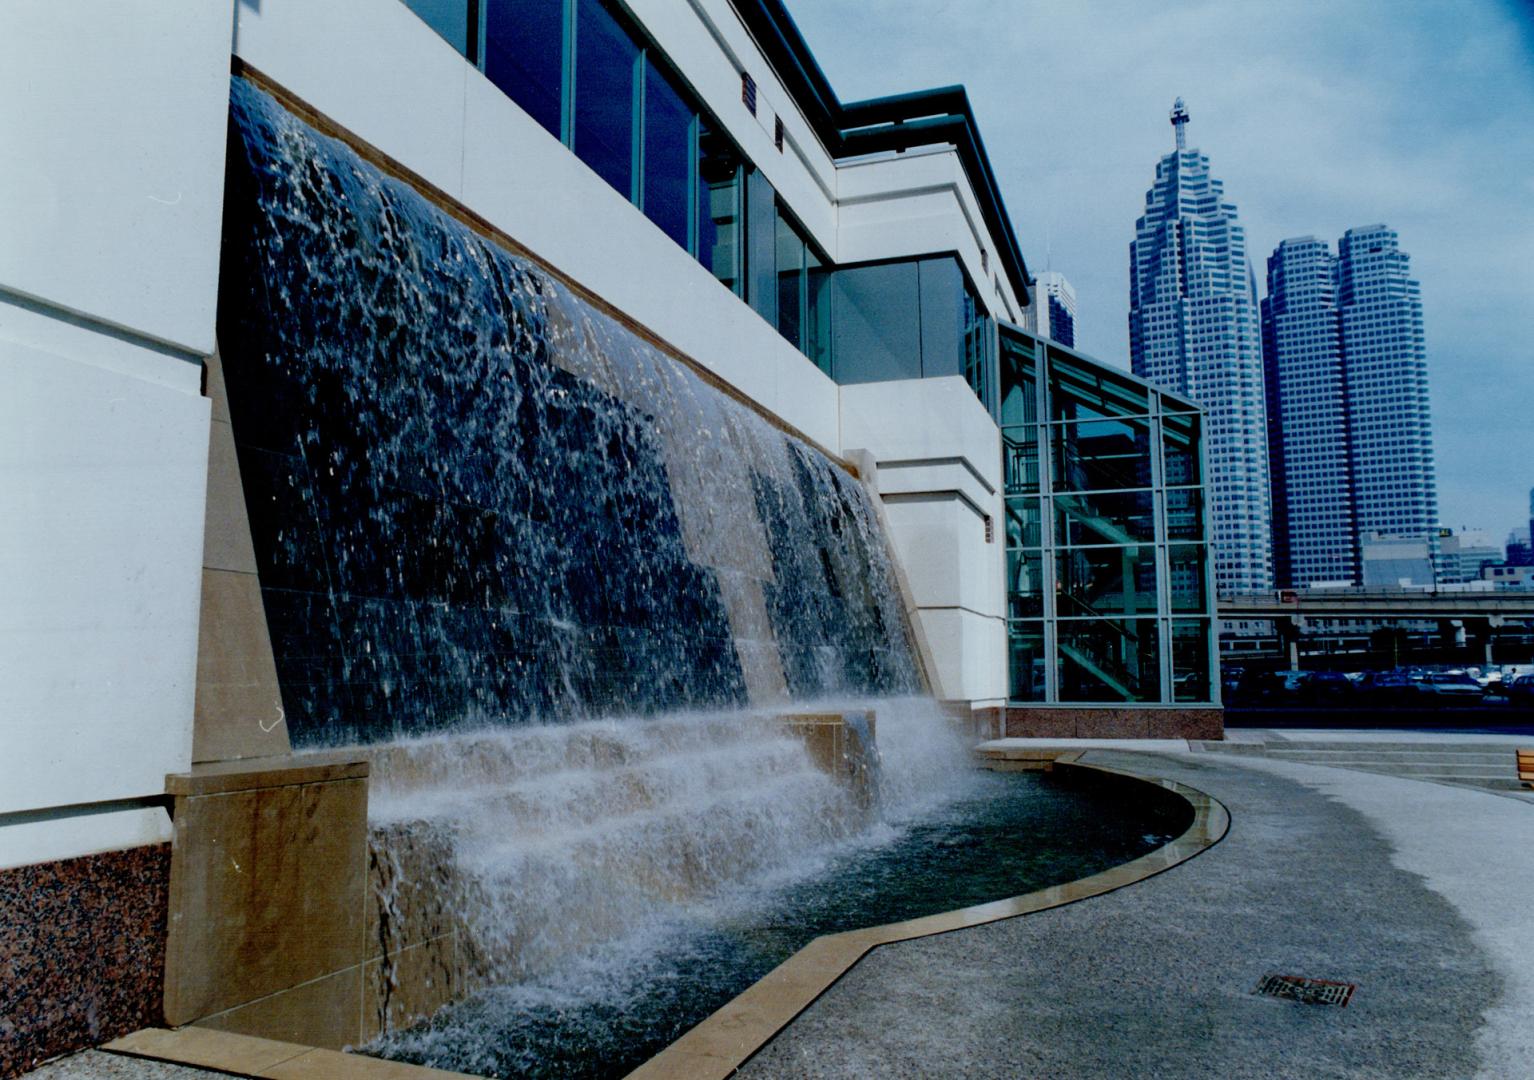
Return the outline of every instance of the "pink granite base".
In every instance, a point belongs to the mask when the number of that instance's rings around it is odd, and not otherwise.
[[[991,708],[978,711],[979,728],[986,737],[1037,738],[1100,738],[1221,740],[1224,736],[1223,708],[1134,708],[1058,707],[1044,708],[1013,706],[1004,709]]]
[[[16,1077],[55,1056],[100,1043],[160,1022],[166,931],[170,844],[162,844],[0,871],[0,1078]]]

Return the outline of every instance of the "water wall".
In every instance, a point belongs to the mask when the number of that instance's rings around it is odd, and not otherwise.
[[[511,254],[293,115],[246,80],[233,79],[218,331],[233,426],[289,730],[297,746],[382,741],[470,727],[758,704],[792,698],[914,693],[922,688],[878,517],[859,483],[816,449],[775,427],[526,259]]]

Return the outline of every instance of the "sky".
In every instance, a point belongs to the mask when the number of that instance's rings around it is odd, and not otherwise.
[[[1334,243],[1347,228],[1383,222],[1398,230],[1423,294],[1441,522],[1453,528],[1486,529],[1500,542],[1514,525],[1527,525],[1534,477],[1534,0],[1194,0],[1150,4],[1134,0],[788,0],[790,11],[842,101],[957,83],[965,84],[1030,271],[1064,272],[1078,295],[1077,346],[1104,361],[1128,367],[1128,247],[1159,157],[1173,148],[1169,106],[1181,95],[1191,115],[1187,144],[1206,153],[1244,227],[1261,297],[1265,292],[1266,260],[1281,239],[1312,234]]]

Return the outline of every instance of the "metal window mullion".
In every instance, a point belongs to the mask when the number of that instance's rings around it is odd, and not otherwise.
[[[564,30],[563,37],[563,60],[562,64],[560,138],[566,147],[575,150],[574,127],[576,76],[577,35],[576,0],[564,0],[563,17]]]
[[[1058,703],[1060,699],[1056,593],[1056,558],[1055,515],[1053,503],[1053,450],[1049,418],[1049,363],[1048,350],[1040,346],[1035,359],[1036,415],[1033,426],[1038,453],[1039,482],[1041,522],[1040,539],[1043,546],[1043,571],[1042,575],[1044,627],[1045,683],[1045,703]]]
[[[1152,393],[1150,403],[1152,414],[1150,419],[1152,488],[1153,492],[1153,530],[1155,545],[1155,570],[1157,581],[1158,660],[1161,682],[1158,701],[1169,704],[1175,697],[1172,643],[1170,590],[1171,586],[1166,505],[1163,420],[1159,395]]]

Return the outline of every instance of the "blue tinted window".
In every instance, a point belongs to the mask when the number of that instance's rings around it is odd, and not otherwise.
[[[564,0],[485,0],[484,70],[487,77],[540,124],[558,138],[561,134],[561,105],[564,44]]]
[[[776,193],[771,184],[759,170],[750,169],[746,177],[746,266],[747,286],[745,296],[747,302],[771,324],[776,325],[778,292],[777,269],[777,222]]]
[[[740,158],[730,141],[700,118],[698,149],[699,190],[697,252],[698,260],[732,291],[740,292],[740,228],[741,206]]]
[[[962,373],[961,354],[963,330],[962,303],[964,290],[963,277],[956,260],[950,258],[924,259],[918,265],[920,292],[922,377],[952,376]]]
[[[840,383],[855,383],[920,377],[921,365],[918,272],[914,261],[839,269],[832,277],[834,377]]]
[[[604,3],[594,0],[577,0],[573,130],[572,150],[625,197],[634,197],[634,96],[639,48]]]
[[[779,331],[789,342],[802,349],[803,288],[805,275],[805,243],[791,222],[780,211],[776,224],[777,322]]]
[[[684,248],[689,247],[691,173],[693,165],[692,132],[694,114],[682,95],[647,56],[645,75],[644,177],[643,208],[647,216]]]
[[[469,33],[469,0],[406,0],[406,4],[428,25],[446,40],[461,54],[467,54]]]

